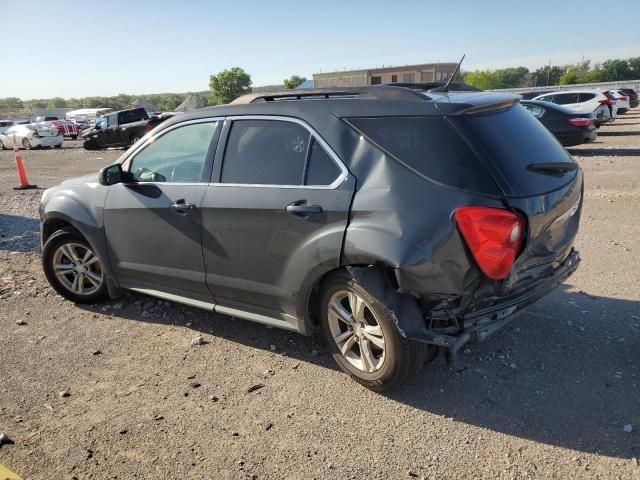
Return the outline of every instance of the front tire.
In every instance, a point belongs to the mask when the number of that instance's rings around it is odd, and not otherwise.
[[[30,150],[33,148],[29,140],[26,137],[22,139],[22,142],[21,142],[24,148],[25,149]]]
[[[436,347],[426,344],[412,341],[400,335],[396,326],[393,311],[373,297],[346,272],[342,271],[333,275],[323,282],[322,289],[319,321],[323,337],[332,356],[340,368],[357,382],[374,391],[383,391],[404,382],[411,374],[420,369]]]
[[[42,259],[44,272],[47,279],[56,292],[65,298],[76,303],[85,304],[96,303],[108,299],[108,294],[105,275],[101,262],[87,241],[75,230],[63,229],[55,232],[46,242],[43,249]]]

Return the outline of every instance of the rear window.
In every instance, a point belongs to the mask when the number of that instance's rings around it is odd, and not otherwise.
[[[580,93],[579,96],[579,102],[584,102],[589,101],[595,98],[595,94],[593,93]]]
[[[526,168],[531,164],[573,162],[571,157],[549,131],[519,104],[505,111],[489,114],[468,116],[466,120],[473,131],[473,137],[487,154],[488,157],[506,180],[513,191],[514,196],[530,196],[544,193],[560,188],[575,177],[576,172],[570,172],[560,175],[550,175],[530,171]]]
[[[435,181],[446,185],[467,190],[493,194],[498,194],[497,186],[477,157],[443,117],[422,117],[413,117],[349,118],[348,122],[375,144],[418,173]]]

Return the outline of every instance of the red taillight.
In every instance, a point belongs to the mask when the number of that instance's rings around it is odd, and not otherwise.
[[[522,241],[523,231],[523,224],[518,216],[508,211],[500,209],[479,207],[467,207],[456,210],[454,217],[462,235],[482,272],[493,281],[508,278]]]
[[[612,105],[612,101],[608,98],[600,100],[599,99],[599,103],[605,105]]]
[[[617,99],[623,101],[628,101],[628,97],[624,96],[620,97]]]
[[[589,126],[593,123],[591,119],[587,118],[571,118],[573,119],[569,119],[569,122],[575,126],[580,127],[587,127]]]
[[[149,124],[146,124],[144,128],[145,131],[148,132],[153,129],[153,126]]]

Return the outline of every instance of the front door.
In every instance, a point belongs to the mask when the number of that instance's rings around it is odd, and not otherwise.
[[[206,286],[201,244],[201,205],[207,186],[218,124],[215,119],[174,125],[160,132],[125,162],[124,168],[133,174],[134,182],[111,185],[106,200],[104,214],[105,232],[109,253],[109,260],[119,282],[124,288],[147,288],[209,301],[211,296]]]
[[[310,278],[339,266],[342,244],[355,185],[355,181],[326,143],[302,123],[288,119],[236,118],[223,132],[221,142],[226,139],[225,149],[219,148],[214,171],[214,182],[208,187],[203,204],[203,251],[208,284],[219,305],[275,317],[282,313],[299,318],[300,296]]]

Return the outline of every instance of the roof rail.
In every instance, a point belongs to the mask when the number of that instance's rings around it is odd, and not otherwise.
[[[381,85],[379,86],[372,86],[333,88],[297,89],[269,92],[252,93],[240,97],[230,103],[236,105],[263,102],[299,100],[306,99],[312,100],[317,99],[344,98],[372,99],[387,100],[424,101],[429,98],[412,88],[402,88],[405,86],[393,86]]]

